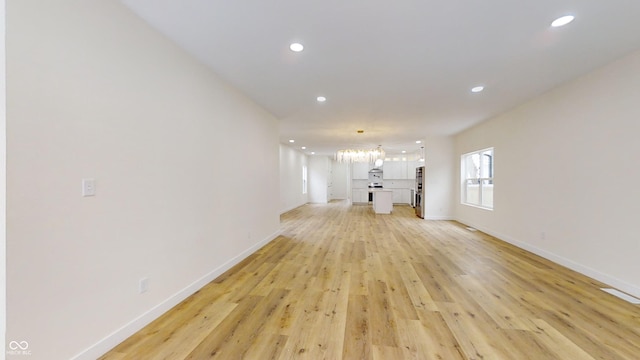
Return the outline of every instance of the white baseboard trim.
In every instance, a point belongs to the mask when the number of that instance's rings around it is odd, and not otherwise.
[[[548,251],[520,241],[511,237],[459,219],[455,220],[459,222],[475,228],[485,233],[542,257],[596,280],[604,283],[628,294],[636,297],[640,297],[640,287],[634,285],[576,262]]]
[[[280,215],[284,214],[290,211],[298,208],[307,204],[308,203],[301,203],[303,204],[295,205],[284,210],[282,210],[280,211]]]
[[[446,221],[453,220],[453,217],[449,216],[425,216],[424,220],[435,220]]]
[[[262,240],[220,266],[210,272],[170,297],[107,336],[95,344],[73,357],[72,360],[93,360],[98,358],[153,321],[191,295],[258,250],[281,234],[281,229],[270,236]]]

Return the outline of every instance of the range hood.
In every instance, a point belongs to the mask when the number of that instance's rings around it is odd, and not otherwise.
[[[379,168],[373,168],[375,169],[371,169],[368,173],[369,186],[372,187],[382,187],[383,177],[383,170]]]

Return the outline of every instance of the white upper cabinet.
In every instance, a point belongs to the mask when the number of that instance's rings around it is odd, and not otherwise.
[[[400,162],[392,161],[386,161],[383,166],[383,179],[400,179],[401,177]]]
[[[383,166],[383,178],[386,179],[393,180],[408,179],[408,161],[386,161]]]
[[[417,167],[425,164],[416,160],[388,160],[390,161],[385,161],[382,167],[384,180],[404,180],[408,179],[413,180],[415,179],[415,172]],[[369,171],[373,168],[373,164],[365,163],[351,163],[352,179],[355,180],[369,180]]]
[[[410,179],[415,180],[416,170],[416,169],[419,165],[419,162],[414,160],[407,162],[407,179]]]

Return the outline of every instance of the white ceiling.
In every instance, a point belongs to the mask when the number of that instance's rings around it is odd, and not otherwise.
[[[381,145],[389,152],[416,151],[416,140],[438,135],[451,135],[507,110],[560,84],[640,48],[640,0],[395,0],[121,0],[132,10],[277,117],[280,121],[280,139],[283,144],[295,138],[295,147],[306,146],[306,153],[331,154],[339,148],[352,147],[366,148]],[[576,15],[575,21],[563,28],[550,28],[551,20],[566,14]],[[305,50],[299,54],[289,51],[290,42],[304,43]],[[484,93],[472,94],[469,88],[479,84],[486,85]],[[328,97],[325,103],[315,102],[319,94]],[[366,131],[361,136],[356,133],[359,128]]]

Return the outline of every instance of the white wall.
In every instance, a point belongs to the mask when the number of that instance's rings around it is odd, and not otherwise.
[[[310,203],[327,203],[329,199],[328,189],[330,180],[330,176],[329,172],[330,168],[330,160],[327,156],[311,156],[308,158],[309,162],[309,189],[308,198]]]
[[[636,191],[640,170],[637,164],[640,145],[638,138],[640,131],[640,51],[545,94],[511,111],[456,136],[457,163],[462,153],[495,146],[495,172],[494,211],[488,211],[459,204],[459,190],[456,205],[456,216],[462,222],[476,227],[640,297],[640,240],[636,228],[640,207],[640,193]]]
[[[279,164],[280,178],[280,213],[286,212],[307,203],[308,199],[308,195],[302,193],[302,167],[307,165],[307,156],[300,152],[287,146],[280,144],[280,160]]]
[[[137,18],[116,0],[59,0],[54,2],[35,0],[9,0],[7,6],[7,282],[8,339],[29,341],[30,359],[67,359],[82,353],[78,358],[93,359],[276,235],[279,230],[278,139],[276,120]],[[81,198],[80,183],[82,177],[94,177],[97,182],[97,196]],[[138,295],[138,282],[141,277],[149,277],[150,290]]]
[[[456,168],[455,163],[454,141],[452,137],[430,137],[425,139],[424,143],[425,147],[425,211],[425,219],[436,220],[448,220],[454,218],[454,188]]]

